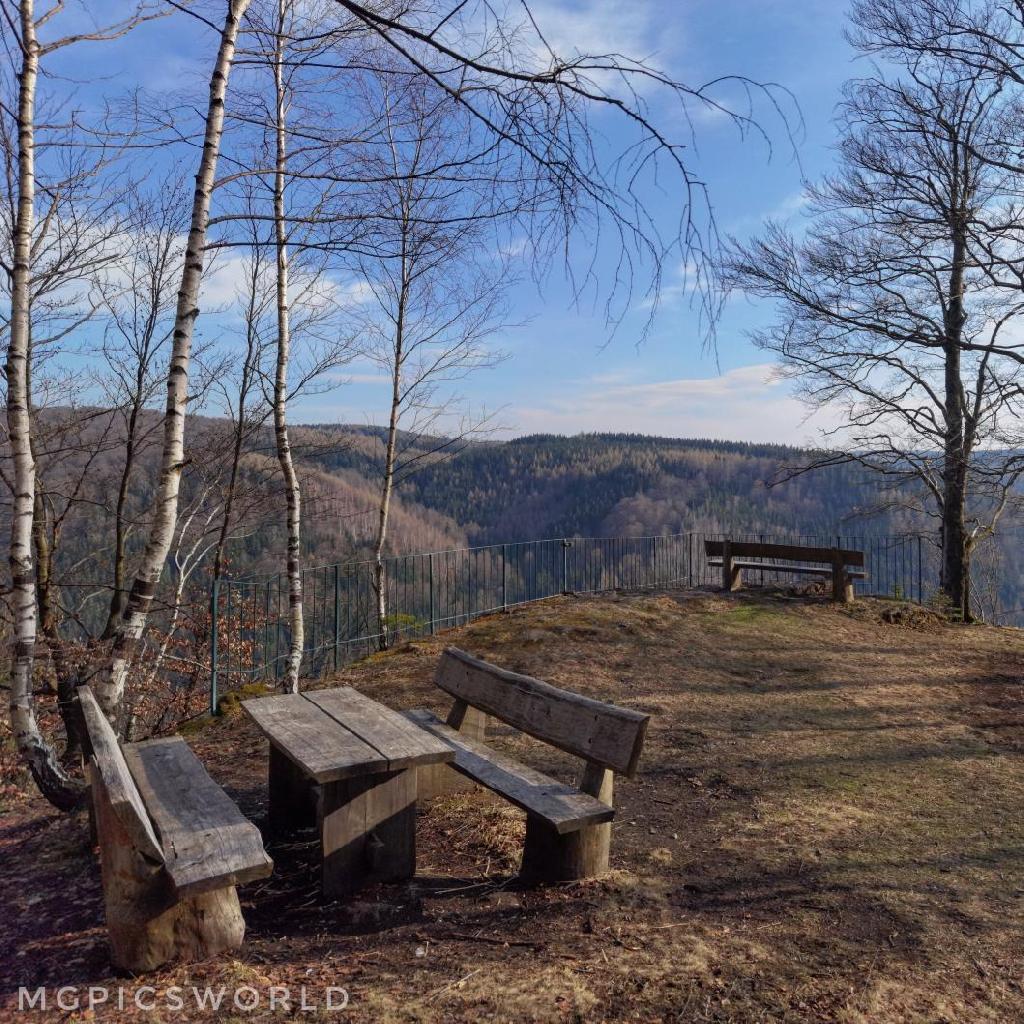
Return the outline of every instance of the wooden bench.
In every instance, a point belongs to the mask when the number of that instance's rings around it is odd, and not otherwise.
[[[847,604],[853,600],[853,579],[866,579],[864,552],[837,548],[808,547],[796,545],[733,541],[726,539],[721,541],[705,540],[705,553],[708,558],[708,566],[722,569],[722,586],[724,590],[735,591],[742,588],[742,570],[754,570],[814,575],[832,578],[834,601]],[[812,565],[792,563],[818,563]]]
[[[201,959],[241,945],[245,928],[235,886],[271,874],[273,863],[264,850],[260,834],[206,771],[182,738],[174,737],[122,745],[89,689],[83,686],[77,690],[90,748],[89,771],[93,811],[100,850],[102,879],[112,962],[116,969],[133,973],[150,971],[174,959]]]
[[[434,682],[455,699],[445,724],[427,710],[406,711],[407,717],[452,746],[456,753],[451,768],[523,809],[527,815],[526,837],[519,877],[532,881],[562,881],[599,876],[608,870],[611,827],[614,771],[631,777],[636,771],[650,715],[594,700],[486,663],[459,649],[449,647],[442,656]],[[483,743],[488,715],[585,761],[578,787],[566,785]],[[423,785],[422,795],[435,795],[443,787]]]

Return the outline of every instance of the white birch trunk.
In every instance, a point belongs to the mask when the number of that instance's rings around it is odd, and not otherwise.
[[[379,645],[382,650],[389,646],[387,594],[383,558],[387,535],[390,507],[393,490],[398,428],[403,404],[402,375],[406,354],[405,348],[406,314],[411,281],[411,269],[408,248],[411,216],[406,198],[403,193],[400,198],[401,216],[401,232],[400,275],[398,283],[394,338],[391,351],[392,396],[391,403],[375,552],[375,583],[377,606]],[[399,173],[397,159],[394,164],[395,174]]]
[[[290,351],[289,288],[288,274],[289,269],[285,201],[287,92],[283,69],[285,30],[290,0],[279,0],[274,59],[276,155],[273,198],[276,253],[277,354],[274,388],[274,422],[277,453],[285,487],[287,506],[287,568],[290,629],[290,643],[284,686],[293,693],[299,692],[299,680],[304,644],[303,600],[301,570],[301,490],[291,451],[287,419],[288,374]]]
[[[120,712],[128,671],[145,627],[147,617],[175,532],[180,481],[184,465],[184,433],[191,350],[203,269],[209,212],[223,129],[225,99],[240,23],[251,0],[229,0],[216,61],[211,75],[204,141],[196,182],[182,281],[178,296],[168,379],[162,455],[152,523],[142,561],[114,634],[110,664],[95,682],[96,695],[106,714],[115,722]]]
[[[31,310],[31,255],[35,194],[34,137],[35,99],[39,68],[39,44],[36,37],[33,0],[21,0],[19,11],[23,60],[18,77],[18,195],[12,242],[13,261],[9,339],[6,363],[7,389],[7,418],[14,477],[9,555],[14,616],[10,671],[10,712],[12,729],[17,747],[41,792],[57,807],[69,810],[78,804],[83,789],[65,773],[39,729],[32,698],[34,652],[37,629],[37,613],[32,533],[35,509],[36,470],[32,447],[30,408]]]
[[[395,359],[392,365],[392,394],[378,522],[378,528],[374,551],[375,563],[375,588],[376,592],[379,648],[384,651],[389,645],[389,635],[387,621],[388,609],[383,554],[387,538],[391,497],[393,488],[398,421],[400,412],[401,394],[402,316],[400,312],[396,329]]]

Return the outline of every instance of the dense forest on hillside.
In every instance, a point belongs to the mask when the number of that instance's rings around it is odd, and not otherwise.
[[[916,533],[933,536],[933,523],[898,508],[880,487],[878,477],[854,465],[839,466],[787,478],[787,470],[804,465],[808,453],[786,446],[700,439],[677,439],[624,434],[591,434],[574,436],[544,435],[464,444],[455,453],[439,438],[406,438],[406,459],[414,468],[397,488],[406,513],[445,516],[453,536],[463,533],[469,543],[481,545],[557,536],[647,536],[685,532],[763,534],[787,537]],[[308,428],[337,441],[308,459],[335,480],[375,479],[382,448],[381,433],[374,428],[322,427]],[[1008,615],[1022,603],[1018,584],[1024,564],[1018,552],[1016,528],[1008,521],[1003,537],[981,548],[976,566],[977,586],[986,590],[988,607]],[[354,557],[361,548],[357,526],[342,530]],[[443,456],[428,455],[440,447]]]
[[[652,536],[691,532],[833,537],[921,532],[933,535],[931,524],[887,507],[876,478],[850,465],[812,472],[775,484],[788,467],[799,466],[807,453],[785,446],[619,434],[537,435],[508,440],[461,443],[440,438],[404,437],[388,553],[401,554],[556,537]],[[304,494],[303,565],[314,566],[369,558],[377,510],[384,434],[373,427],[313,425],[296,428],[294,446]],[[100,456],[47,458],[44,481],[55,507],[64,514],[54,567],[70,615],[95,631],[112,565],[106,537],[120,464],[118,426],[97,413],[88,422]],[[284,493],[269,431],[264,427],[247,440],[237,514],[226,549],[226,574],[235,578],[281,570],[286,540],[282,522]],[[218,521],[203,510],[214,509],[231,438],[230,424],[213,418],[194,417],[184,490],[185,526],[169,576],[190,573],[190,589],[201,595],[209,569],[209,546]],[[1012,523],[1003,537],[984,547],[977,568],[978,582],[1006,614],[1023,604],[1017,583],[1024,569]],[[156,448],[145,444],[128,504],[127,557],[136,559],[148,514]],[[63,434],[53,425],[50,435],[56,448]],[[153,434],[160,418],[151,412]],[[194,557],[181,559],[197,543]]]
[[[467,531],[472,543],[485,544],[547,536],[604,536],[702,532],[830,533],[842,526],[847,529],[878,501],[873,482],[854,469],[836,470],[798,478],[774,487],[765,486],[786,466],[798,464],[800,452],[780,446],[717,441],[598,434],[577,436],[535,435],[504,442],[469,444],[452,458],[430,463],[408,478],[399,491],[407,500],[449,516]],[[346,467],[372,473],[372,465],[363,463],[364,454],[351,448],[325,460],[333,470]],[[872,520],[871,529],[890,529],[889,517]]]

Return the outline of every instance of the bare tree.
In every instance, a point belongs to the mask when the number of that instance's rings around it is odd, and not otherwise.
[[[502,326],[504,292],[514,278],[498,256],[493,222],[505,216],[484,197],[425,172],[440,165],[467,166],[467,155],[458,140],[467,137],[465,115],[451,108],[445,95],[421,81],[384,73],[364,84],[370,122],[379,125],[379,133],[366,140],[363,170],[369,180],[381,181],[377,208],[367,215],[373,226],[361,243],[376,254],[359,258],[360,276],[373,300],[357,308],[367,353],[389,382],[389,403],[374,543],[375,575],[379,644],[383,649],[389,642],[387,590],[384,557],[388,540],[389,515],[395,484],[421,464],[456,452],[468,434],[480,432],[489,419],[463,413],[455,430],[451,421],[460,402],[452,387],[472,371],[493,364],[497,356],[487,348],[488,338]],[[447,433],[441,442],[423,441]]]
[[[229,0],[220,32],[219,46],[211,75],[202,151],[198,169],[171,346],[160,472],[154,498],[154,515],[143,556],[121,615],[114,629],[110,665],[96,676],[94,684],[100,704],[110,719],[117,719],[132,657],[145,627],[147,616],[174,537],[181,476],[184,466],[184,430],[192,343],[205,257],[208,220],[224,124],[224,106],[238,33],[250,0]]]
[[[36,195],[36,140],[37,88],[41,62],[52,53],[81,42],[108,40],[125,34],[151,13],[149,5],[136,6],[126,19],[96,32],[49,38],[49,23],[64,11],[59,1],[41,14],[36,13],[33,0],[19,0],[15,14],[7,3],[2,8],[9,44],[21,57],[17,80],[17,204],[11,232],[12,263],[7,269],[10,277],[11,307],[6,366],[8,431],[13,467],[13,503],[9,554],[15,610],[14,638],[12,647],[10,705],[12,725],[18,748],[42,793],[58,807],[65,808],[78,804],[82,788],[60,767],[39,730],[32,704],[33,660],[37,626],[37,616],[32,536],[35,507],[36,470],[32,447],[31,398],[30,387],[33,247]],[[45,31],[48,41],[41,41],[40,34]]]
[[[159,392],[163,370],[160,360],[171,337],[175,290],[181,275],[186,194],[179,179],[161,180],[150,195],[138,186],[131,187],[129,218],[123,229],[123,254],[105,277],[102,289],[107,328],[103,346],[104,370],[98,382],[109,407],[117,412],[122,424],[117,437],[123,444],[123,461],[117,483],[113,510],[114,526],[111,596],[103,638],[112,638],[124,606],[128,535],[135,524],[130,509],[130,493],[139,457],[154,443],[160,424],[156,418],[143,415]]]
[[[1004,266],[1021,254],[1015,202],[1021,181],[978,157],[1005,128],[1009,111],[1004,83],[981,70],[970,74],[942,56],[907,61],[898,77],[875,76],[849,83],[841,113],[840,171],[810,192],[812,222],[803,239],[774,224],[760,241],[734,247],[728,266],[734,285],[748,293],[779,300],[782,315],[774,326],[755,333],[757,344],[776,354],[814,408],[837,404],[846,412],[846,423],[826,436],[827,449],[813,467],[853,461],[882,474],[891,483],[889,504],[935,516],[943,556],[940,586],[955,611],[971,618],[970,561],[976,545],[994,532],[1007,509],[1013,507],[1024,460],[1019,454],[1024,435],[1018,425],[1024,409],[1024,370],[1012,339],[1024,306],[1020,290],[1003,287]]]

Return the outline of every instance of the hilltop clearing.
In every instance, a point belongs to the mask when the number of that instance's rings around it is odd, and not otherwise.
[[[349,902],[319,903],[313,844],[271,845],[278,869],[273,878],[241,890],[249,931],[241,954],[144,978],[151,985],[342,985],[350,992],[352,1021],[662,1021],[1005,1022],[1024,1018],[1024,700],[1024,634],[1014,630],[946,625],[927,611],[871,600],[844,610],[816,600],[753,591],[730,597],[684,591],[645,595],[553,599],[369,658],[336,677],[393,706],[447,708],[430,678],[442,646],[452,643],[497,663],[577,691],[654,714],[638,777],[617,784],[611,875],[600,881],[529,891],[512,881],[523,827],[520,813],[482,793],[443,798],[421,809],[419,874],[413,887],[378,887]],[[0,943],[3,1000],[10,1009],[18,984],[110,984],[98,874],[84,822],[60,818],[36,797],[11,800],[0,826],[5,927]],[[203,761],[257,823],[265,813],[266,744],[237,709],[187,736]],[[552,748],[499,732],[492,740],[555,775],[566,768]]]

